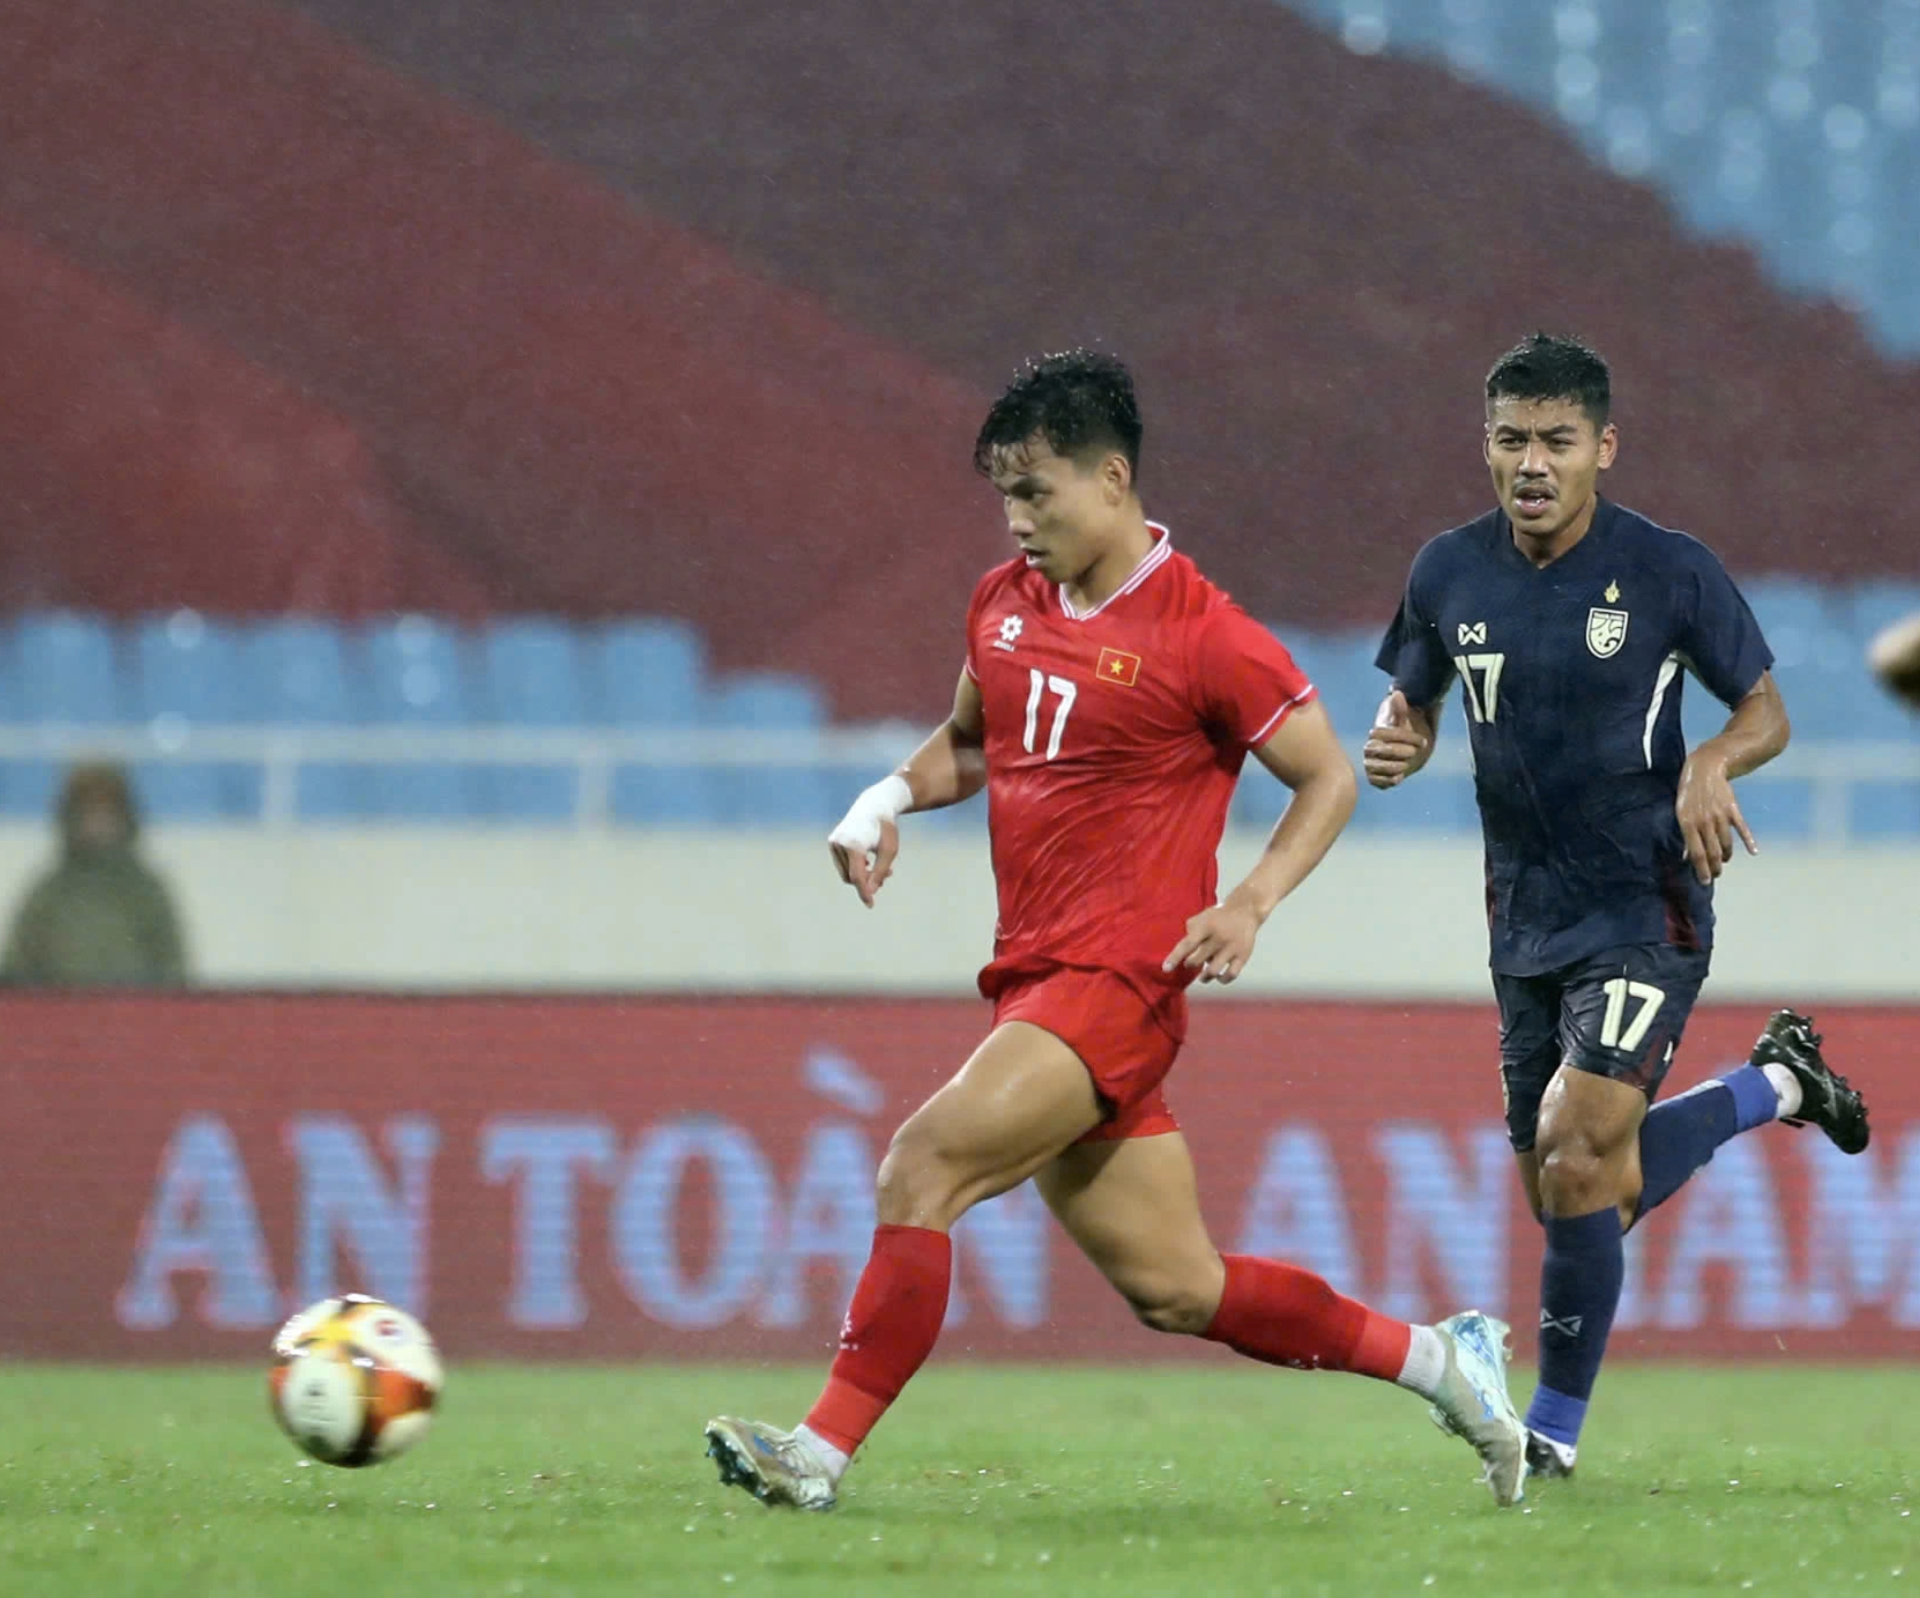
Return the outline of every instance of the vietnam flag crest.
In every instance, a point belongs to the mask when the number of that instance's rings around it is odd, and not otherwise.
[[[1103,647],[1098,658],[1097,675],[1101,681],[1128,687],[1135,685],[1142,658],[1135,654],[1109,647]]]

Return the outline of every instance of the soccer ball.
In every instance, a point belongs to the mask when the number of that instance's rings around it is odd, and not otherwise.
[[[356,1293],[322,1300],[291,1318],[274,1338],[269,1379],[270,1402],[275,1418],[296,1444],[315,1459],[338,1467],[360,1467],[392,1459],[418,1442],[428,1428],[443,1382],[442,1366],[431,1336],[417,1319],[388,1303]]]

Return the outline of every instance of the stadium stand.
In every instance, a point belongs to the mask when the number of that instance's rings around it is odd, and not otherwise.
[[[449,625],[421,616],[409,616],[368,628],[359,641],[362,653],[360,688],[365,704],[362,722],[390,726],[457,727],[468,725],[472,715],[461,641]],[[453,764],[411,764],[378,766],[370,773],[375,813],[394,819],[459,820],[483,815],[490,809],[491,775]]]
[[[785,673],[715,673],[700,633],[683,621],[637,617],[600,627],[518,616],[466,628],[412,616],[359,627],[301,618],[234,625],[185,611],[121,623],[69,612],[29,613],[0,624],[0,815],[43,817],[61,762],[36,736],[75,754],[105,736],[136,740],[135,777],[144,808],[161,822],[246,822],[263,817],[273,742],[320,732],[335,740],[295,763],[290,818],[311,823],[370,821],[568,826],[605,819],[618,826],[827,826],[873,771],[794,748],[833,728],[820,684]],[[1920,585],[1834,587],[1763,573],[1743,585],[1779,657],[1775,669],[1794,721],[1796,766],[1743,785],[1742,798],[1754,827],[1777,839],[1920,836],[1920,787],[1899,763],[1916,745],[1916,724],[1868,680],[1864,643],[1890,619],[1920,609]],[[1344,742],[1357,752],[1384,690],[1373,630],[1275,624],[1312,679]],[[1362,831],[1470,833],[1476,825],[1471,784],[1451,711],[1442,738],[1454,754],[1399,794],[1363,792],[1354,825]],[[666,751],[638,759],[617,740],[630,734],[713,736],[735,751],[717,764]],[[1251,765],[1233,804],[1233,825],[1269,826],[1283,797],[1272,779]],[[468,744],[445,758],[408,756],[412,732],[462,735]],[[1690,737],[1715,726],[1718,708],[1693,684],[1684,699]],[[501,740],[549,737],[522,761]],[[918,823],[941,828],[975,824],[958,812]],[[591,804],[585,787],[598,760],[605,791]]]
[[[13,689],[9,706],[11,713],[26,724],[61,722],[81,726],[108,726],[122,719],[123,707],[112,631],[103,621],[78,615],[52,614],[24,617],[10,632]],[[7,809],[39,815],[47,813],[59,781],[56,764],[46,760],[27,760],[8,767],[3,788]]]
[[[609,627],[590,648],[596,656],[610,724],[638,730],[693,729],[704,721],[707,672],[704,644],[696,630],[682,621],[640,620]],[[708,818],[708,774],[691,766],[624,766],[613,775],[612,812],[616,822],[645,825],[699,825]]]
[[[1702,236],[1739,238],[1756,245],[1777,281],[1798,292],[1827,295],[1863,312],[1883,347],[1908,355],[1920,353],[1920,287],[1909,267],[1920,235],[1920,5],[1911,0],[1560,0],[1281,0],[1290,9],[1336,33],[1357,54],[1403,53],[1433,58],[1562,121],[1597,161],[1624,178],[1655,184]]]
[[[1068,340],[1111,340],[1138,364],[1150,416],[1144,480],[1154,512],[1253,613],[1359,626],[1389,609],[1419,540],[1480,506],[1473,391],[1493,354],[1533,325],[1573,323],[1615,362],[1626,446],[1612,489],[1622,501],[1709,539],[1739,570],[1790,569],[1831,583],[1914,576],[1920,461],[1907,436],[1920,374],[1890,357],[1886,320],[1855,319],[1740,242],[1756,217],[1830,264],[1872,223],[1863,272],[1911,250],[1911,173],[1905,6],[1624,0],[1335,0],[1303,16],[1269,0],[885,8],[854,0],[791,8],[728,0],[635,21],[629,0],[396,7],[381,0],[184,0],[160,9],[20,0],[22,49],[0,55],[0,87],[17,132],[0,147],[0,329],[20,358],[0,366],[9,523],[0,568],[9,603],[134,616],[190,605],[212,616],[563,615],[579,625],[642,613],[692,619],[721,670],[804,673],[840,720],[917,716],[952,687],[953,657],[924,640],[956,624],[972,579],[1005,543],[965,458],[983,406],[1021,355]],[[1008,94],[1038,96],[1080,137],[1048,146],[1055,182],[1023,191],[1035,125],[1004,115]],[[83,78],[127,115],[105,119],[57,86]],[[1515,194],[1554,196],[1507,234]],[[1448,48],[1502,76],[1463,83]],[[844,61],[868,63],[860,95],[844,93]],[[1848,18],[1881,40],[1871,71]],[[884,494],[854,464],[886,461]],[[1026,41],[1010,83],[1005,39]]]
[[[350,727],[356,723],[359,699],[350,692],[346,641],[340,629],[316,620],[295,618],[266,622],[251,629],[240,644],[244,675],[254,699],[253,719],[295,727]],[[338,762],[303,765],[296,781],[296,812],[303,820],[348,820],[370,813],[365,771]]]
[[[144,619],[121,631],[121,656],[128,669],[132,717],[151,726],[157,738],[185,748],[195,726],[231,726],[261,720],[261,707],[248,701],[259,684],[243,667],[241,639],[232,628],[211,622],[190,610],[167,617]],[[145,816],[155,821],[241,819],[259,814],[264,796],[261,769],[232,762],[145,762],[134,770]]]
[[[1380,697],[1371,644],[1420,539],[1481,507],[1473,380],[1504,341],[1566,313],[1614,359],[1626,445],[1610,491],[1709,540],[1741,574],[1777,651],[1797,748],[1746,796],[1772,835],[1906,837],[1920,831],[1911,721],[1864,679],[1863,640],[1919,603],[1920,456],[1907,438],[1920,372],[1895,358],[1919,342],[1920,0],[1120,0],[1035,13],[1015,0],[888,18],[849,0],[791,9],[727,0],[637,29],[625,0],[542,9],[496,0],[422,11],[371,0],[184,0],[162,12],[21,0],[34,24],[0,70],[19,133],[0,152],[10,216],[0,231],[0,413],[18,420],[0,482],[17,514],[1,542],[0,814],[42,816],[61,755],[35,729],[130,731],[143,804],[156,819],[816,826],[872,774],[828,761],[714,763],[701,738],[752,749],[939,707],[968,584],[1006,546],[963,447],[1012,358],[1067,337],[1120,340],[1139,367],[1151,417],[1144,481],[1155,514],[1255,614],[1278,616],[1351,747]],[[1057,148],[1046,197],[1007,194],[1030,132],[1005,116],[1007,35],[1049,62],[1047,104],[1084,135]],[[1440,763],[1403,795],[1362,794],[1358,828],[1462,831],[1474,818],[1465,765]],[[1566,194],[1499,250],[1486,247],[1514,194]],[[238,755],[220,729],[303,735],[293,760]],[[79,75],[137,114],[105,120],[49,86]],[[1235,802],[1237,824],[1263,824],[1279,797],[1257,772]],[[445,755],[462,738],[517,740],[508,756]],[[706,39],[725,37],[727,73],[691,72]],[[863,94],[846,96],[833,63],[869,62]],[[206,81],[223,84],[220,118],[191,114]],[[1686,715],[1696,737],[1715,710],[1695,688]],[[854,181],[805,181],[860,152]],[[413,736],[442,740],[428,759],[397,759]],[[886,461],[884,494],[848,465]]]
[[[600,725],[606,717],[598,694],[589,695],[582,662],[583,649],[572,628],[546,619],[512,619],[485,629],[477,641],[482,718],[491,724],[539,728],[568,728]],[[504,767],[494,772],[493,820],[561,823],[575,816],[579,802],[577,773],[564,767]]]

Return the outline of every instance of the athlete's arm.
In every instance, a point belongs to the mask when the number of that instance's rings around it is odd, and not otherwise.
[[[964,801],[986,785],[983,702],[977,682],[963,670],[957,686],[952,714],[893,774],[864,791],[829,837],[830,852],[842,880],[853,886],[870,909],[899,852],[898,815],[935,809]]]
[[[1437,736],[1442,702],[1412,706],[1397,685],[1382,704],[1363,750],[1363,763],[1370,784],[1380,789],[1391,789],[1422,769],[1431,757]]]
[[[1789,741],[1790,727],[1784,704],[1770,672],[1765,672],[1736,707],[1722,731],[1693,749],[1682,769],[1675,806],[1687,852],[1698,879],[1704,884],[1718,878],[1733,855],[1733,836],[1737,832],[1750,855],[1759,851],[1732,792],[1731,781],[1754,770],[1779,754]]]
[[[1229,982],[1245,968],[1261,925],[1322,859],[1353,813],[1358,787],[1353,767],[1320,703],[1312,701],[1291,713],[1267,742],[1253,750],[1255,757],[1293,793],[1261,856],[1246,878],[1215,906],[1189,919],[1186,934],[1163,962],[1169,972],[1182,965],[1199,968],[1201,981]]]
[[[1448,584],[1447,534],[1425,545],[1410,570],[1406,591],[1376,655],[1375,664],[1392,678],[1391,691],[1378,710],[1362,756],[1369,783],[1380,790],[1395,787],[1424,767],[1433,752],[1442,707],[1456,668],[1435,622],[1438,597]]]

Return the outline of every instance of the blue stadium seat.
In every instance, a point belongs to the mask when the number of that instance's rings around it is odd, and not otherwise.
[[[643,619],[608,625],[597,641],[599,671],[608,717],[617,724],[628,726],[688,726],[699,720],[706,673],[705,651],[697,630],[687,623],[669,620]]]
[[[14,814],[44,816],[50,803],[51,770],[42,763],[31,769],[25,761],[0,760],[0,815]],[[26,709],[20,671],[16,662],[12,636],[9,630],[0,634],[0,725],[10,729],[30,726],[31,720]]]
[[[1920,584],[1894,581],[1859,584],[1841,596],[1842,609],[1847,618],[1849,687],[1845,712],[1847,730],[1842,736],[1863,740],[1907,742],[1920,734],[1920,727],[1912,712],[1894,700],[1873,680],[1865,655],[1874,637],[1888,625],[1920,613]],[[1873,808],[1878,812],[1887,808],[1877,802]]]
[[[1459,72],[1499,84],[1515,94],[1525,95],[1542,76],[1551,77],[1557,52],[1551,16],[1532,0],[1484,0],[1477,8],[1439,19],[1445,24],[1438,42],[1445,57]]]
[[[351,727],[359,721],[348,673],[346,642],[339,629],[329,623],[305,618],[282,618],[258,624],[245,632],[241,641],[240,712],[246,721],[304,727]],[[295,794],[295,816],[304,821],[344,821],[364,819],[372,806],[365,766],[332,762],[303,765],[299,770]]]
[[[479,640],[483,704],[487,719],[511,725],[543,727],[581,727],[601,721],[601,708],[583,673],[580,639],[573,628],[562,622],[536,618],[518,618],[493,623],[482,631]]]
[[[0,726],[26,725],[29,720],[24,702],[22,687],[10,628],[0,622]]]
[[[1877,735],[1862,733],[1862,712],[1871,709],[1865,702],[1876,694],[1863,659],[1856,652],[1848,655],[1827,654],[1795,665],[1777,661],[1775,674],[1797,741],[1832,741]]]
[[[1600,121],[1603,134],[1610,115],[1628,107],[1640,112],[1657,111],[1659,100],[1646,93],[1661,76],[1669,35],[1668,20],[1662,7],[1600,4],[1590,11],[1597,28],[1588,52],[1598,69],[1603,111]],[[1546,32],[1555,29],[1550,8],[1536,8],[1537,26]],[[1657,141],[1659,124],[1655,116],[1646,117]]]
[[[452,626],[425,616],[411,615],[365,628],[359,641],[367,722],[372,725],[446,729],[466,726],[469,719],[465,663],[461,638]],[[486,816],[493,788],[487,770],[453,762],[398,762],[375,765],[369,773],[376,814],[387,820],[458,820]]]
[[[1464,77],[1498,85],[1571,128],[1595,158],[1655,184],[1676,200],[1691,226],[1709,236],[1733,235],[1754,243],[1771,274],[1792,288],[1855,298],[1884,347],[1901,354],[1920,353],[1920,274],[1907,269],[1920,245],[1920,163],[1912,158],[1915,110],[1905,88],[1920,59],[1910,0],[1589,0],[1282,0],[1355,49],[1443,57]]]
[[[1882,213],[1877,219],[1883,257],[1890,268],[1883,272],[1879,296],[1869,306],[1888,346],[1894,353],[1909,356],[1920,354],[1920,272],[1912,271],[1909,263],[1920,257],[1920,159],[1887,163],[1879,184]],[[1896,135],[1911,152],[1916,132],[1909,126]],[[1907,68],[1920,80],[1920,61]]]
[[[760,767],[721,767],[710,773],[714,820],[724,824],[829,828],[837,818],[828,774],[819,768],[770,766]],[[766,735],[769,744],[779,744],[783,734],[804,734],[825,727],[827,718],[818,690],[806,679],[779,674],[741,674],[722,683],[711,699],[709,726]]]
[[[1785,650],[1775,670],[1798,736],[1840,740],[1905,740],[1912,735],[1913,719],[1874,682],[1865,656],[1872,637],[1886,624],[1920,611],[1920,585],[1885,584],[1834,593],[1834,612],[1841,620],[1831,634],[1823,636],[1811,659],[1796,662]]]
[[[1867,687],[1846,620],[1826,589],[1812,580],[1794,576],[1768,575],[1742,580],[1740,586],[1775,656],[1773,672],[1799,737],[1850,737],[1851,705]],[[1789,838],[1808,837],[1812,823],[1811,785],[1785,779],[1771,778],[1743,785],[1742,809],[1751,801],[1759,810],[1748,818],[1757,830],[1764,820],[1772,835]],[[1692,723],[1703,737],[1716,731],[1721,708],[1701,690]]]
[[[1812,636],[1835,630],[1843,622],[1824,587],[1815,580],[1791,574],[1769,573],[1737,576],[1736,582],[1777,654],[1782,646],[1774,642],[1775,634],[1786,632]]]
[[[191,723],[226,726],[242,721],[241,638],[230,628],[185,609],[169,616],[145,618],[132,627],[134,701],[140,716],[176,715]]]
[[[583,677],[580,639],[568,625],[547,620],[525,618],[495,623],[483,631],[478,646],[482,688],[481,703],[486,719],[514,727],[563,729],[585,727],[600,720],[600,706],[592,701]],[[579,772],[568,766],[497,767],[494,771],[494,816],[501,821],[563,823],[572,820],[578,809]]]
[[[686,622],[642,619],[610,625],[589,646],[589,654],[596,669],[608,720],[618,727],[636,730],[691,729],[701,724],[704,713],[706,662],[700,634]],[[695,826],[710,820],[710,774],[698,768],[648,765],[618,768],[613,777],[612,808],[615,821],[642,825]]]
[[[1828,15],[1817,21],[1814,32],[1819,55],[1809,70],[1818,103],[1823,106],[1847,105],[1869,111],[1874,107],[1882,61],[1880,31],[1859,17],[1848,15],[1852,0],[1827,0],[1822,8]],[[1869,11],[1884,8],[1860,8]]]
[[[1763,850],[1772,842],[1807,842],[1813,837],[1814,797],[1812,783],[1798,778],[1782,778],[1770,774],[1747,779],[1736,785],[1737,803],[1756,841]],[[1744,847],[1736,839],[1736,853],[1744,853]]]
[[[319,726],[347,726],[359,720],[350,692],[345,639],[335,625],[315,619],[288,617],[258,623],[244,632],[241,643],[244,671],[241,683],[241,713],[247,721]]]
[[[125,706],[111,627],[99,618],[64,612],[30,614],[21,618],[13,632],[22,705],[28,720],[44,723],[110,725],[122,720]]]
[[[1881,630],[1895,622],[1920,612],[1920,583],[1889,580],[1876,580],[1855,585],[1840,596],[1839,606],[1853,641],[1862,652]]]
[[[1824,246],[1830,220],[1828,179],[1830,155],[1820,138],[1820,109],[1814,108],[1797,122],[1786,125],[1775,119],[1771,163],[1778,209],[1765,237],[1771,276],[1793,290],[1815,293],[1826,284]],[[1799,87],[1800,79],[1782,79]]]
[[[1812,783],[1798,778],[1785,778],[1772,773],[1739,781],[1735,795],[1759,845],[1764,849],[1769,841],[1805,841],[1812,836],[1814,805]],[[1731,712],[1689,672],[1681,677],[1682,736],[1689,749],[1722,730]],[[1795,715],[1796,686],[1777,677],[1791,720]],[[1797,678],[1799,692],[1804,698],[1807,687],[1804,675]]]
[[[131,628],[133,697],[137,715],[158,733],[189,737],[195,728],[227,728],[243,721],[242,639],[230,628],[185,609],[168,617],[149,617]],[[258,816],[261,806],[265,769],[256,763],[147,761],[136,765],[134,777],[144,810],[157,818],[208,821]]]
[[[42,612],[23,615],[12,630],[12,671],[18,719],[29,725],[110,726],[123,720],[126,708],[111,628],[98,617],[65,612]],[[43,816],[50,811],[61,776],[61,763],[49,760],[24,760],[0,765],[0,813]]]
[[[1378,629],[1320,631],[1281,623],[1273,629],[1313,684],[1343,746],[1357,752],[1365,740],[1377,710],[1388,689],[1390,680],[1373,663],[1381,639]]]
[[[1766,117],[1745,103],[1726,107],[1710,137],[1712,183],[1690,198],[1689,218],[1695,227],[1710,236],[1740,236],[1757,241],[1771,236],[1779,213],[1778,175],[1780,130]]]

